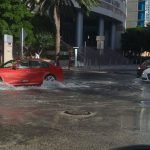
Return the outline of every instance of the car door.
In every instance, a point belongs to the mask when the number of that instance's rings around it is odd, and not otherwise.
[[[42,66],[42,64],[41,66],[42,62],[37,60],[30,60],[29,63],[30,69],[29,73],[30,71],[30,75],[31,79],[30,77],[32,83],[35,84],[41,84],[43,82],[43,78],[46,71]]]
[[[7,73],[4,74],[4,76],[5,82],[16,85],[25,84],[27,84],[29,81],[30,76],[29,67],[29,61],[27,60],[24,60],[20,61],[14,64],[14,67],[12,64],[12,67],[8,68],[5,69]]]

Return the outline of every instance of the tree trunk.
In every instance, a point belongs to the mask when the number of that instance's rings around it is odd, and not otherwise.
[[[60,15],[59,8],[56,6],[54,6],[54,18],[56,30],[56,36],[55,34],[56,38],[55,36],[56,40],[55,38],[56,42],[55,44],[56,52],[56,59],[55,57],[56,66],[59,66],[60,50]]]

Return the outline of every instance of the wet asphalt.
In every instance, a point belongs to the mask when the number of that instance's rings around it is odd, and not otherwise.
[[[77,71],[65,71],[64,75],[65,79],[63,83],[55,82],[51,83],[47,82],[39,87],[15,87],[8,85],[0,84],[0,150],[108,150],[115,149],[126,146],[143,145],[150,145],[150,84],[141,82],[140,78],[136,78],[136,72],[132,71],[89,72]]]

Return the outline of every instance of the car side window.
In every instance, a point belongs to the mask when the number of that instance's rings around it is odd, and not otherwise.
[[[30,67],[33,68],[40,68],[41,66],[40,62],[38,61],[30,61]]]
[[[29,68],[29,61],[20,61],[18,64],[18,68]]]
[[[45,62],[41,62],[41,67],[44,68],[48,68],[49,67],[49,63]]]

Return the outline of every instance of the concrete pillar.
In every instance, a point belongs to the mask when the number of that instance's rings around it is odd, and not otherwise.
[[[112,23],[111,30],[111,49],[114,50],[116,45],[116,27],[115,23]]]
[[[119,49],[121,48],[121,41],[120,43],[121,39],[121,34],[124,33],[124,27],[122,23],[115,25],[117,26],[116,35],[116,48]]]
[[[82,45],[83,43],[83,12],[80,10],[78,10],[77,15],[77,20],[76,33],[76,46],[80,48],[84,45]]]
[[[104,18],[103,17],[99,17],[99,36],[104,36]]]

